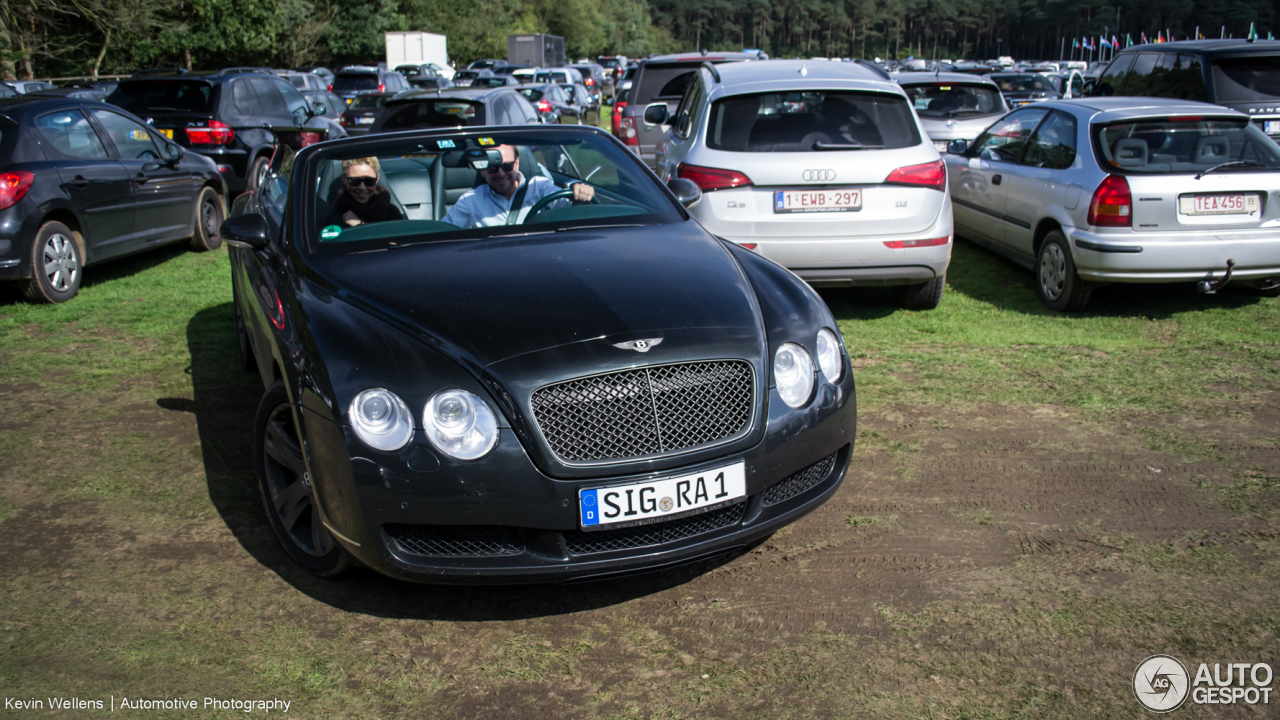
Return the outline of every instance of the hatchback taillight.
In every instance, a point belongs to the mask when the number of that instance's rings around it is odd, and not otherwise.
[[[0,210],[9,208],[20,202],[30,189],[34,180],[33,172],[22,170],[18,170],[0,174]]]
[[[744,174],[736,171],[690,165],[682,163],[677,166],[676,173],[677,177],[691,180],[701,188],[704,192],[716,190],[750,186],[753,182]]]
[[[890,173],[884,182],[888,184],[895,184],[928,187],[937,190],[945,190],[946,184],[946,167],[944,161],[940,160],[933,162],[899,168]]]
[[[1126,179],[1122,176],[1108,175],[1093,193],[1088,212],[1087,223],[1092,226],[1103,227],[1132,227],[1132,203],[1131,192]]]
[[[210,120],[208,126],[203,128],[189,127],[185,129],[189,142],[193,145],[224,145],[232,142],[235,135],[234,129],[218,120]]]
[[[639,146],[638,135],[636,131],[635,119],[630,117],[623,117],[619,123],[621,139],[627,146]]]
[[[331,84],[330,83],[327,87],[327,91],[330,92],[334,91],[333,90],[333,85]]]

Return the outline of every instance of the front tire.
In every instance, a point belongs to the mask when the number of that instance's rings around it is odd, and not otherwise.
[[[1047,234],[1042,243],[1038,253],[1036,266],[1037,288],[1040,296],[1045,305],[1054,310],[1065,312],[1078,311],[1087,304],[1091,291],[1091,285],[1078,276],[1068,242],[1061,232],[1056,230]]]
[[[928,282],[903,286],[902,295],[902,303],[904,308],[911,310],[929,310],[937,308],[943,295],[945,287],[945,274],[936,277]]]
[[[23,295],[28,301],[38,303],[64,303],[75,296],[81,283],[84,263],[80,245],[72,231],[62,223],[52,221],[40,226],[31,250],[32,277],[23,288]]]
[[[255,422],[255,465],[264,506],[273,529],[291,558],[309,572],[321,577],[332,578],[347,572],[353,565],[351,558],[322,523],[313,485],[304,464],[299,433],[294,420],[294,413],[282,381],[277,380],[265,393],[259,405]]]
[[[270,164],[270,159],[266,156],[259,156],[251,165],[246,181],[246,191],[256,191],[262,184],[265,180]]]
[[[199,194],[195,207],[194,232],[190,240],[190,249],[199,252],[214,250],[221,246],[220,228],[225,215],[224,205],[221,197],[213,188],[205,187]]]

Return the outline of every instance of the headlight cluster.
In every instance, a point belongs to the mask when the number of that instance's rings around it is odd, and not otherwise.
[[[798,408],[808,403],[812,397],[816,381],[814,360],[804,348],[794,343],[783,343],[775,353],[773,368],[776,387],[782,400],[790,407]],[[816,344],[818,355],[817,366],[828,382],[834,384],[841,380],[843,372],[843,363],[838,340],[832,331],[824,328],[817,333]]]
[[[427,403],[424,410],[423,424],[428,440],[441,452],[456,459],[471,460],[484,456],[495,446],[498,435],[496,417],[484,401],[472,393],[459,389],[450,389],[436,393]],[[362,441],[375,449],[391,452],[401,449],[409,443],[414,432],[413,419],[405,403],[392,392],[379,388],[363,390],[353,399],[350,410],[352,426]]]

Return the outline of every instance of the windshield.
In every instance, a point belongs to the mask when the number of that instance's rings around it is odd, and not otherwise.
[[[1057,87],[1052,77],[1034,74],[1027,74],[1005,75],[989,75],[1002,92],[1057,92]]]
[[[316,179],[300,186],[314,188],[312,223],[305,233],[312,252],[335,254],[393,249],[414,243],[480,239],[492,236],[558,231],[582,227],[660,225],[684,221],[685,215],[635,156],[605,134],[566,131],[504,132],[487,128],[483,131],[413,138],[393,137],[376,144],[362,144],[358,158],[340,144],[323,151],[308,166]],[[508,224],[508,201],[503,193],[523,196],[517,216]],[[578,180],[586,183],[576,190],[567,188]]]
[[[406,78],[415,77],[421,73],[421,67],[416,65],[403,65],[395,68],[395,71],[400,73],[406,76]]]
[[[210,100],[214,97],[213,86],[207,82],[176,80],[123,81],[107,99],[108,102],[135,114],[142,115],[159,112],[190,112],[203,114],[216,112],[216,101]]]
[[[466,80],[478,78],[481,72],[477,70],[469,70],[465,71],[459,71],[455,73],[454,80]]]
[[[940,82],[931,84],[908,85],[903,87],[920,117],[945,118],[991,114],[1005,112],[1005,107],[997,88],[989,85],[946,83]]]
[[[707,134],[708,148],[736,152],[799,152],[848,149],[896,149],[920,145],[921,139],[915,119],[905,98],[894,94],[841,91],[811,91],[805,92],[752,94],[725,97],[712,104]]]
[[[1273,101],[1280,98],[1280,55],[1219,59],[1212,62],[1216,102],[1251,101]]]
[[[1274,170],[1280,169],[1280,147],[1246,119],[1202,118],[1189,117],[1138,121],[1095,126],[1092,132],[1103,169],[1128,173],[1157,174],[1198,173],[1225,163],[1239,163],[1223,167],[1215,172]]]
[[[379,86],[377,75],[372,73],[363,73],[359,74],[341,75],[336,76],[332,85],[332,92],[339,93],[349,91],[372,90],[377,90]]]

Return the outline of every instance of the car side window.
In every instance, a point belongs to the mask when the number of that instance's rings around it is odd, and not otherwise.
[[[504,96],[499,96],[490,105],[491,116],[488,123],[494,125],[507,125],[512,124],[509,115],[509,99]]]
[[[93,127],[83,113],[75,108],[42,115],[36,119],[36,124],[42,134],[56,150],[69,157],[92,160],[104,160],[110,157]]]
[[[538,116],[532,105],[522,96],[511,96],[511,101],[520,113],[523,119],[523,124],[539,124]],[[513,121],[520,122],[517,118],[513,118]]]
[[[1075,118],[1059,111],[1054,111],[1040,124],[1029,143],[1020,163],[1027,166],[1055,169],[1066,169],[1073,164],[1076,154],[1076,136],[1077,126]]]
[[[249,78],[252,85],[265,110],[266,115],[283,118],[291,115],[283,98],[276,88],[271,78],[263,77]]]
[[[1073,73],[1071,76],[1070,87],[1071,94],[1073,98],[1077,97],[1081,97],[1084,95],[1085,87],[1083,76],[1077,73]]]
[[[1029,108],[1012,113],[989,128],[980,135],[971,146],[970,153],[986,160],[1012,163],[1017,162],[1033,131],[1048,112],[1047,108]]]
[[[232,102],[237,111],[244,115],[260,116],[266,114],[265,110],[254,89],[250,84],[248,79],[238,79],[232,82]]]
[[[305,99],[289,84],[280,80],[273,80],[277,90],[284,100],[290,114],[297,125],[302,126],[309,118],[308,111],[309,107]]]
[[[685,92],[675,112],[672,127],[676,134],[682,138],[688,137],[692,122],[692,111],[700,99],[702,87],[700,74],[694,73],[686,88]]]
[[[97,121],[102,124],[123,159],[130,160],[142,159],[147,160],[159,160],[161,154],[146,126],[110,111],[94,109],[92,111]]]
[[[1117,89],[1117,94],[1122,95],[1151,96],[1150,77],[1160,60],[1163,53],[1138,53],[1132,68],[1126,76],[1122,87]]]
[[[1107,67],[1106,71],[1099,80],[1093,94],[1099,96],[1110,96],[1119,94],[1136,54],[1135,53],[1121,55]]]

